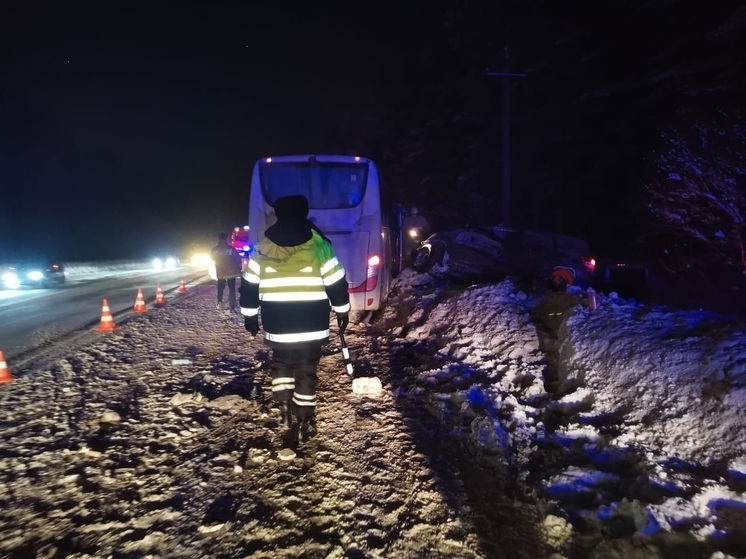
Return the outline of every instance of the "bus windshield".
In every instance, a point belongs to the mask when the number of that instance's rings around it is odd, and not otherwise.
[[[259,167],[261,186],[264,197],[272,206],[277,198],[288,195],[302,194],[308,198],[310,209],[344,209],[356,207],[362,202],[365,193],[368,169],[368,164],[364,162],[357,163],[321,162],[311,160],[300,162],[260,162]]]

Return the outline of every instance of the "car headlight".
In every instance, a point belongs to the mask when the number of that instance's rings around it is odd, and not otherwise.
[[[206,253],[196,253],[192,255],[191,261],[193,265],[202,266],[208,266],[211,261],[210,255]]]
[[[174,257],[168,257],[166,260],[165,264],[166,268],[171,269],[176,267],[177,261]]]
[[[163,267],[163,261],[159,258],[154,258],[152,262],[152,266],[156,269],[162,269]]]
[[[32,281],[36,282],[41,280],[44,278],[44,274],[40,271],[36,270],[34,270],[27,273],[27,278]]]
[[[20,287],[20,281],[16,273],[12,272],[7,272],[2,275],[2,282],[5,288],[12,289],[16,289]]]

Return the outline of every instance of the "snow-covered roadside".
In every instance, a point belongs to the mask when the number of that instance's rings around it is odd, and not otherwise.
[[[398,331],[400,346],[419,344],[421,352],[433,351],[437,358],[426,366],[410,370],[412,394],[428,390],[448,412],[465,418],[473,438],[500,449],[514,479],[548,501],[548,510],[574,525],[558,549],[579,557],[595,548],[598,557],[620,556],[646,549],[644,556],[668,556],[673,548],[705,556],[712,552],[746,556],[746,366],[744,325],[714,313],[647,307],[615,297],[601,297],[601,306],[593,312],[580,305],[567,323],[572,351],[566,363],[580,387],[557,401],[546,395],[542,380],[543,359],[528,310],[536,303],[507,281],[495,285],[475,286],[458,293],[438,291],[428,277],[404,274],[400,281],[424,295],[394,304],[387,319],[394,324],[396,309],[406,309],[407,321]],[[614,537],[618,556],[602,538]]]
[[[124,260],[120,261],[86,262],[64,262],[62,263],[65,268],[66,277],[69,279],[87,279],[109,275],[113,272],[139,271],[152,269],[152,262],[144,260]]]

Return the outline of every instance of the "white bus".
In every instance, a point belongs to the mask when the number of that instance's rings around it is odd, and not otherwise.
[[[333,249],[344,266],[349,287],[352,311],[373,311],[382,307],[388,294],[392,272],[393,242],[392,233],[382,212],[378,171],[374,162],[364,157],[335,155],[294,155],[262,158],[254,165],[251,182],[249,204],[249,239],[252,246],[264,237],[266,229],[275,222],[273,204],[276,199],[283,196],[301,194],[308,198],[310,209],[309,218],[332,242]]]

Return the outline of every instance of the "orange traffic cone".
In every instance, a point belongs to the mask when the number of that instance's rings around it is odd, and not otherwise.
[[[180,282],[179,286],[178,291],[179,294],[183,294],[187,292],[185,281],[182,279]]]
[[[6,363],[4,355],[2,351],[0,351],[0,383],[4,383],[9,382],[14,380],[14,377],[11,375]]]
[[[161,284],[157,284],[156,297],[154,304],[154,306],[158,307],[162,306],[166,304],[166,299],[163,291],[160,285]]]
[[[102,313],[101,318],[100,324],[98,330],[103,332],[107,332],[114,331],[116,327],[107,300],[103,299]]]
[[[143,293],[141,288],[139,288],[134,307],[134,312],[139,313],[144,313],[148,310],[145,302]]]

